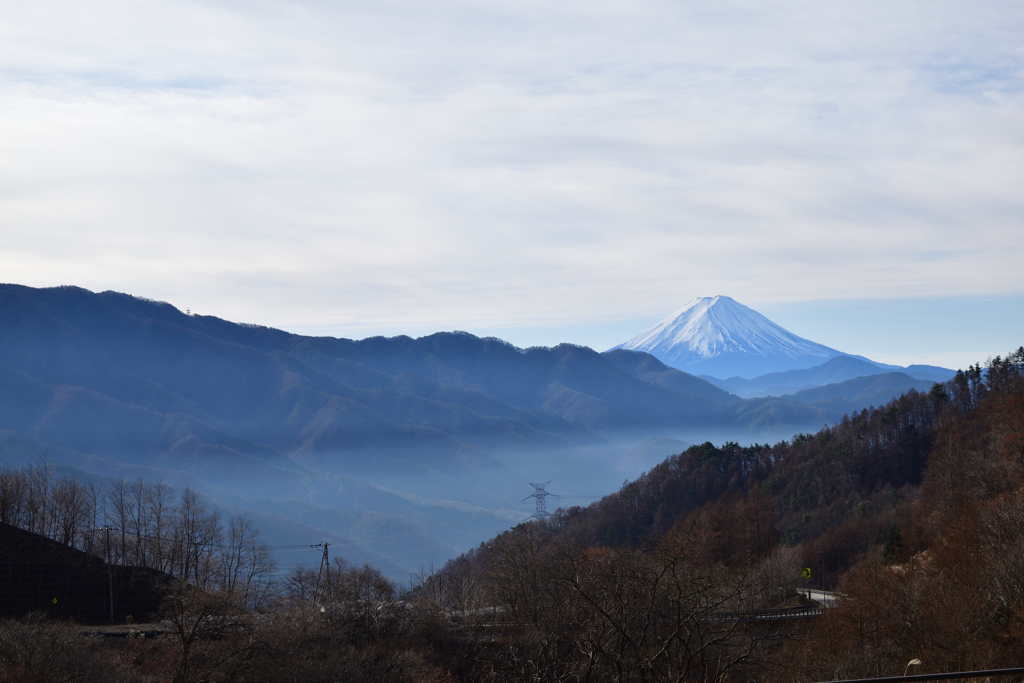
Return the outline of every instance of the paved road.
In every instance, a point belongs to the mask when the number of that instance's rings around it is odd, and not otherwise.
[[[840,597],[838,593],[829,591],[823,591],[819,589],[799,589],[798,592],[809,599],[814,601],[826,608],[834,606]]]

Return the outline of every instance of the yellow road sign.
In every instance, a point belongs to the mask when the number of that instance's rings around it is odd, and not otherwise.
[[[811,578],[811,568],[807,567],[801,569],[801,574],[802,578],[809,579]]]

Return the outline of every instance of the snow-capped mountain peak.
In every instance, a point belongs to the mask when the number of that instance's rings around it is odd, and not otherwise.
[[[771,372],[812,367],[844,353],[796,336],[755,311],[726,296],[697,297],[654,326],[616,347],[650,353],[666,364],[694,374],[706,374],[722,378],[737,376],[752,377]]]

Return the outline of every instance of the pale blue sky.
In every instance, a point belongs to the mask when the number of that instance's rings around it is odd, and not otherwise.
[[[600,348],[616,344],[700,295],[726,294],[813,340],[884,361],[963,365],[1024,343],[1024,224],[1024,5],[1018,2],[753,2],[413,0],[337,1],[39,0],[4,7],[0,46],[0,280],[35,286],[66,284],[130,292],[227,318],[344,337],[459,329],[502,336],[519,345],[577,342]],[[971,325],[941,321],[968,315]]]

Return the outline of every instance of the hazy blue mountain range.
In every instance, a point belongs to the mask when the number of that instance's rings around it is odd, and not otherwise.
[[[737,414],[738,399],[699,378],[667,368],[649,356],[618,353],[604,355],[573,345],[522,350],[496,339],[483,339],[464,333],[440,333],[417,339],[402,337],[354,340],[308,337],[181,312],[169,305],[111,292],[96,294],[75,287],[40,290],[8,285],[0,289],[0,426],[29,433],[44,441],[83,452],[100,452],[127,462],[181,464],[192,458],[258,467],[296,467],[292,456],[324,453],[357,469],[367,462],[362,453],[371,448],[378,466],[415,445],[417,463],[440,469],[489,463],[489,447],[553,448],[601,443],[605,433],[656,426],[691,427],[710,423],[740,429],[749,426]],[[822,417],[797,411],[785,428]]]
[[[113,292],[94,293],[75,287],[43,289],[0,284],[0,463],[20,465],[40,456],[101,477],[144,477],[199,489],[227,511],[248,509],[271,537],[325,539],[349,549],[349,558],[368,558],[397,574],[465,549],[530,514],[522,504],[530,481],[548,481],[567,505],[597,499],[643,468],[671,442],[650,439],[775,441],[841,419],[840,394],[817,399],[765,398],[746,400],[638,351],[616,350],[603,354],[575,345],[525,349],[463,333],[354,340],[306,336],[182,312],[167,304]]]
[[[916,379],[903,373],[890,372],[881,374],[859,377],[841,382],[802,390],[786,396],[792,400],[834,410],[838,412],[849,413],[868,407],[879,407],[912,389],[922,392],[928,392],[935,383],[931,380]]]
[[[896,371],[906,377],[904,390],[914,387],[919,388],[920,381],[939,382],[946,381],[956,375],[953,371],[934,366],[912,365],[905,368],[880,364],[843,354],[821,365],[810,368],[771,373],[750,379],[735,377],[720,379],[706,375],[702,378],[731,393],[746,398],[766,396],[777,396],[792,395],[799,391],[847,381],[855,378],[886,374]]]

